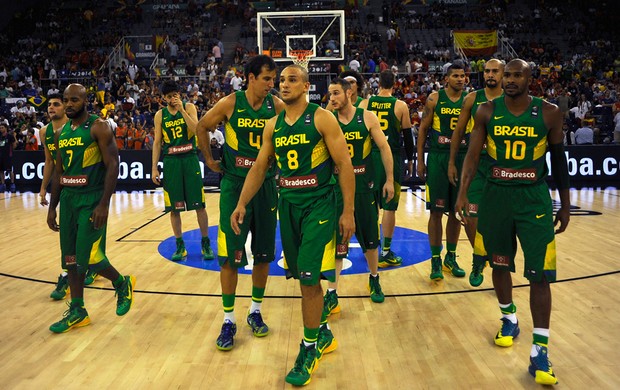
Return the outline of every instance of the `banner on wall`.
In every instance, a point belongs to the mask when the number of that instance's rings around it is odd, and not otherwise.
[[[453,32],[454,45],[462,49],[466,56],[489,56],[494,54],[497,50],[498,45],[497,30],[457,30]]]

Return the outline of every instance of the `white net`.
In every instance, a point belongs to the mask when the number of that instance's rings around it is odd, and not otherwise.
[[[304,67],[307,71],[310,58],[313,52],[312,50],[290,50],[289,55],[292,60],[294,64]]]

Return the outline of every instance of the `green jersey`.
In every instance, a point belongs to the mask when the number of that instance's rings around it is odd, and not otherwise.
[[[244,90],[235,92],[236,101],[233,113],[230,118],[225,127],[225,138],[226,142],[223,148],[222,165],[226,173],[244,179],[255,161],[262,144],[264,126],[268,120],[276,115],[275,107],[272,95],[268,94],[264,100],[262,105],[258,110],[254,110],[247,100]],[[267,172],[267,177],[273,177],[275,174],[275,165]]]
[[[457,101],[453,102],[448,96],[445,89],[438,90],[438,100],[435,108],[433,112],[432,127],[430,130],[430,152],[440,152],[449,153],[450,149],[450,143],[453,132],[456,127],[463,102],[466,93],[463,91]],[[472,122],[469,121],[466,129],[466,133],[461,143],[459,152],[465,153],[468,145],[469,134],[472,128]]]
[[[377,96],[371,96],[368,100],[368,110],[374,112],[377,116],[379,120],[381,130],[383,131],[390,147],[393,153],[399,153],[401,146],[400,136],[401,130],[401,124],[395,113],[395,109],[397,98],[390,96],[391,97]],[[378,148],[375,143],[372,147],[378,151]]]
[[[277,163],[280,170],[280,194],[282,198],[299,207],[304,207],[333,190],[335,179],[333,175],[333,162],[321,134],[317,131],[314,119],[315,113],[319,106],[310,102],[305,111],[293,125],[287,124],[285,120],[285,112],[283,111],[278,115],[273,134],[273,142]]]
[[[96,115],[91,115],[85,122],[74,130],[72,128],[72,121],[70,120],[64,125],[59,136],[58,143],[58,153],[60,153],[64,172],[60,180],[61,184],[66,190],[85,191],[101,190],[103,188],[106,172],[102,157],[101,152],[97,143],[91,136],[91,127],[98,118]]]
[[[344,135],[352,162],[356,180],[356,193],[365,193],[373,191],[374,183],[374,168],[371,156],[372,144],[370,132],[365,123],[364,118],[364,109],[357,108],[351,121],[347,124],[339,123]],[[338,114],[334,113],[338,119]]]
[[[356,100],[353,104],[353,106],[357,108],[359,105],[363,100],[364,99],[360,96],[358,96]]]
[[[548,173],[545,158],[547,147],[548,128],[544,124],[542,109],[542,99],[535,97],[531,97],[532,101],[524,113],[518,116],[513,115],[506,107],[504,97],[500,97],[494,100],[494,109],[486,128],[487,132],[487,151],[492,162],[488,180],[501,185],[510,185],[533,184],[544,180]]]
[[[187,124],[180,111],[173,115],[169,111],[167,106],[162,109],[162,121],[161,125],[162,129],[163,145],[162,149],[164,156],[168,155],[185,154],[189,153],[196,154],[196,137],[188,132]]]
[[[46,128],[46,130],[44,134],[44,139],[43,141],[44,147],[48,149],[52,157],[54,164],[56,163],[56,157],[57,153],[56,152],[55,135],[53,127],[53,124],[50,122]]]

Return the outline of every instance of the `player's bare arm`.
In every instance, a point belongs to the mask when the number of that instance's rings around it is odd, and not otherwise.
[[[469,93],[464,99],[461,109],[456,127],[452,134],[450,144],[450,154],[448,166],[448,178],[451,184],[455,186],[457,185],[458,177],[458,170],[455,163],[462,139],[464,138],[467,125],[470,120],[472,107],[475,101],[476,93],[475,91]]]
[[[397,100],[395,107],[395,113],[401,125],[401,132],[403,132],[403,137],[405,140],[405,147],[407,154],[407,170],[405,174],[405,179],[409,179],[413,174],[413,140],[411,135],[410,137],[412,124],[408,105],[403,101]],[[405,135],[404,131],[409,132]],[[411,147],[411,150],[406,150]]]
[[[335,116],[326,110],[319,108],[315,114],[315,122],[318,132],[322,135],[331,156],[339,172],[338,177],[339,183],[343,197],[343,211],[339,221],[339,228],[343,238],[342,243],[348,243],[355,230],[354,209],[355,185],[355,178],[350,157],[344,136]]]
[[[472,181],[475,177],[479,162],[481,152],[487,137],[486,126],[490,119],[494,105],[492,102],[487,102],[479,106],[475,116],[475,123],[474,128],[470,137],[470,144],[464,162],[461,175],[461,181],[455,208],[461,219],[466,225],[467,221],[463,214],[463,210],[469,210],[469,205],[467,193]]]
[[[217,127],[221,122],[229,120],[233,113],[236,102],[236,94],[231,94],[220,100],[201,118],[196,127],[196,132],[199,147],[204,157],[207,165],[212,171],[218,172],[222,172],[220,161],[214,160],[211,151],[210,142],[211,138],[209,132]]]
[[[58,232],[59,230],[59,226],[56,221],[57,214],[56,209],[58,205],[60,197],[60,193],[62,188],[60,184],[60,178],[64,171],[62,164],[61,152],[57,152],[56,157],[56,163],[53,172],[51,182],[52,183],[50,201],[47,219],[48,227],[52,230]],[[56,150],[59,150],[58,143],[60,132],[55,135],[54,141]]]
[[[433,92],[427,99],[423,112],[418,134],[417,147],[417,174],[420,179],[424,181],[426,180],[426,167],[424,159],[424,148],[429,129],[432,124],[433,113],[437,103],[438,96],[438,92]]]
[[[154,115],[154,138],[152,150],[152,167],[151,178],[154,183],[158,185],[162,184],[161,183],[160,178],[160,173],[158,168],[158,164],[161,153],[162,137],[162,111],[160,110]]]
[[[381,129],[378,118],[374,112],[366,110],[364,113],[364,118],[367,129],[368,128],[372,138],[379,149],[386,176],[386,182],[382,190],[382,194],[388,203],[394,197],[393,164],[393,157],[388,143],[384,133]]]
[[[103,193],[97,207],[93,210],[92,217],[93,226],[96,230],[102,228],[107,222],[110,199],[115,190],[119,171],[118,150],[112,133],[107,122],[99,119],[91,126],[91,135],[98,145],[106,171],[104,183]]]
[[[554,221],[554,225],[560,224],[559,228],[556,230],[556,234],[564,232],[569,224],[570,218],[570,207],[569,184],[566,157],[563,151],[563,139],[564,135],[562,129],[563,121],[563,117],[561,112],[557,106],[546,101],[543,101],[543,117],[546,125],[549,130],[548,137],[549,150],[551,154],[551,163],[552,174],[560,196],[561,206],[557,213]]]
[[[239,225],[243,223],[247,205],[258,191],[265,180],[266,172],[274,161],[275,157],[275,152],[272,139],[275,125],[277,117],[273,117],[267,122],[263,131],[263,142],[255,162],[249,171],[245,179],[244,183],[237,205],[230,218],[231,226],[236,235],[240,235],[240,230]]]
[[[45,134],[47,130],[47,126],[43,126],[39,131],[39,138],[44,143],[43,148],[45,156],[45,160],[43,172],[43,177],[40,189],[39,198],[40,196],[40,204],[44,206],[50,205],[46,198],[47,190],[48,185],[53,174],[54,166],[54,161],[51,153],[47,147],[44,142],[45,138]]]

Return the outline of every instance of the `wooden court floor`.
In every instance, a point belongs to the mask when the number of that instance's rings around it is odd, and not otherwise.
[[[238,330],[235,348],[228,353],[217,351],[214,346],[222,321],[219,273],[175,264],[158,254],[158,244],[172,235],[168,215],[162,215],[163,197],[162,191],[118,192],[112,198],[108,231],[107,252],[111,261],[121,272],[135,274],[137,281],[134,306],[125,317],[116,317],[114,292],[106,279],[99,279],[84,293],[92,324],[57,336],[47,329],[66,309],[65,303],[48,299],[60,270],[58,237],[45,223],[47,209],[39,205],[37,193],[0,193],[0,297],[2,313],[0,320],[0,389],[95,388],[166,389],[290,389],[283,379],[294,363],[302,333],[300,295],[297,283],[281,277],[270,277],[262,310],[272,333],[263,339],[254,338],[244,323],[250,299],[251,276],[240,274],[236,307]],[[514,389],[538,387],[527,372],[532,326],[528,302],[529,290],[522,274],[522,258],[518,256],[514,295],[522,332],[512,348],[502,349],[492,344],[500,316],[487,267],[483,286],[471,289],[466,278],[460,280],[448,275],[442,282],[429,281],[430,261],[381,272],[381,283],[387,295],[384,304],[372,304],[367,295],[365,274],[343,276],[339,290],[342,312],[329,318],[340,348],[324,357],[307,389]],[[549,354],[560,382],[558,389],[620,389],[620,260],[618,253],[620,211],[620,192],[614,186],[571,190],[573,215],[567,232],[557,236],[559,282],[552,285],[553,305]],[[402,194],[396,225],[426,233],[428,214],[424,211],[423,192],[417,188]],[[219,217],[217,192],[207,194],[209,225],[216,225]],[[469,272],[471,251],[463,231],[458,250],[461,265]],[[198,229],[195,216],[190,213],[183,214],[184,230]]]

